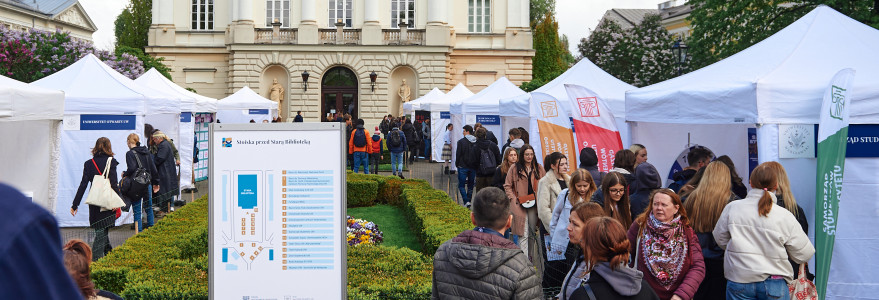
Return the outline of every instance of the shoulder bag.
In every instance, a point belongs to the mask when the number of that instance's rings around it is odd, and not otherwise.
[[[818,298],[817,291],[815,286],[812,282],[808,280],[805,269],[806,263],[802,263],[804,264],[800,264],[799,273],[799,278],[789,284],[789,291],[791,295],[791,300],[817,300]]]
[[[108,157],[106,166],[103,173],[97,166],[93,158],[92,161],[99,173],[100,174],[94,176],[89,194],[85,202],[87,204],[101,207],[101,211],[113,210],[125,206],[124,202],[117,193],[113,190],[110,182],[107,176],[110,170],[110,166],[112,161],[112,157]]]

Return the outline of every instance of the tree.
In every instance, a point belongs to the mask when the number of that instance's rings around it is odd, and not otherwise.
[[[534,29],[534,27],[548,12],[554,15],[555,11],[556,0],[530,0],[530,18],[532,29]]]
[[[558,33],[558,25],[552,13],[548,12],[540,21],[531,23],[536,23],[532,32],[533,44],[535,51],[535,55],[532,59],[532,81],[527,83],[523,83],[522,88],[528,91],[535,89],[550,81],[565,71],[569,65],[564,63],[563,59],[568,52],[560,40]]]
[[[790,1],[762,0],[730,1],[724,0],[691,0],[687,2],[694,7],[688,19],[693,27],[693,33],[687,42],[692,59],[692,69],[702,67],[726,58],[763,40],[805,15],[820,4],[827,5],[846,15],[875,28],[879,28],[879,1],[873,0],[812,0]]]
[[[164,57],[159,57],[157,58],[144,53],[142,50],[126,46],[117,46],[115,50],[116,55],[119,56],[126,54],[134,56],[142,62],[144,70],[149,70],[150,68],[154,68],[165,77],[172,81],[171,73],[171,69],[164,64]]]
[[[624,30],[614,21],[607,19],[603,20],[588,38],[581,39],[578,49],[581,57],[586,58],[610,74],[623,81],[638,86],[644,86],[674,77],[677,68],[671,49],[673,42],[672,38],[662,25],[659,15],[646,15],[641,23],[632,28]]]
[[[115,27],[116,46],[125,46],[137,49],[144,50],[148,43],[148,32],[151,25],[152,11],[152,0],[132,0],[129,4],[116,19],[114,23]]]

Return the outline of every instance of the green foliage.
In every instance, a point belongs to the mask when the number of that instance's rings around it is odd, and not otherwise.
[[[555,14],[556,0],[530,0],[529,6],[530,8],[530,20],[532,25],[532,29],[534,29],[534,25],[545,17],[547,13]]]
[[[375,204],[379,184],[375,181],[367,180],[347,180],[347,203],[348,207],[354,207],[371,206]]]
[[[688,18],[693,28],[693,33],[687,42],[692,59],[692,69],[701,68],[730,56],[759,42],[782,29],[806,14],[822,3],[852,18],[875,28],[879,28],[879,5],[873,0],[813,0],[791,1],[759,0],[736,1],[716,0],[691,0],[687,3],[693,6],[693,10]]]
[[[407,218],[422,242],[425,254],[433,255],[441,244],[453,238],[465,230],[474,228],[470,219],[470,211],[454,202],[445,192],[432,189],[404,189],[402,193],[404,208]]]
[[[152,21],[152,0],[131,0],[128,6],[117,17],[114,23],[115,26],[116,46],[126,46],[143,51],[148,43],[148,34]]]
[[[568,67],[563,61],[563,57],[567,51],[563,46],[559,39],[558,30],[558,25],[552,13],[547,13],[543,19],[533,27],[533,44],[535,51],[535,55],[532,59],[533,79],[545,82],[550,81],[560,74],[565,71]]]
[[[662,25],[660,15],[648,15],[635,27],[625,30],[620,27],[616,22],[606,19],[601,22],[588,38],[582,39],[578,47],[581,56],[588,59],[610,74],[623,81],[638,86],[644,86],[670,79],[676,75],[677,65],[671,50],[673,39]]]
[[[150,55],[144,53],[143,50],[122,45],[116,46],[115,53],[120,56],[124,53],[130,54],[140,60],[143,64],[144,70],[149,70],[150,68],[154,68],[169,80],[172,80],[171,71],[169,67],[164,64],[165,58],[163,57],[159,57],[157,58]]]
[[[348,280],[348,299],[429,299],[431,291],[432,267],[432,258],[406,248],[394,248],[383,246],[376,246],[367,245],[356,247],[348,247],[347,254]]]

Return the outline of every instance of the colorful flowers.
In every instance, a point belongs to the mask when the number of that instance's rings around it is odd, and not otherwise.
[[[347,228],[346,239],[349,246],[355,246],[363,244],[379,244],[383,242],[383,235],[375,223],[361,219],[355,219],[348,215],[347,220]]]

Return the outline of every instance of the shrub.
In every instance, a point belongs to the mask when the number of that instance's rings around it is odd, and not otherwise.
[[[359,247],[348,247],[347,254],[348,280],[348,298],[353,299],[429,299],[431,291],[432,267],[432,258],[406,248],[397,248],[381,246],[361,246]]]
[[[352,207],[371,206],[375,204],[377,193],[378,195],[378,184],[376,181],[366,180],[347,180],[347,203],[348,207]]]
[[[470,211],[452,201],[446,193],[438,190],[418,188],[421,185],[414,185],[415,188],[404,188],[401,198],[405,204],[404,209],[408,219],[422,243],[425,254],[432,256],[442,243],[453,238],[465,230],[474,228],[469,216]]]

